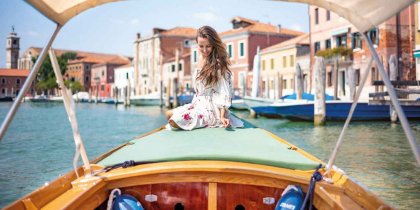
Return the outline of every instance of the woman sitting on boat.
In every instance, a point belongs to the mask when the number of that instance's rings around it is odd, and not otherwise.
[[[231,105],[232,93],[232,85],[231,81],[232,73],[229,69],[230,62],[228,56],[225,45],[222,43],[221,39],[215,30],[212,27],[204,26],[198,29],[196,39],[202,59],[198,62],[198,67],[193,74],[193,86],[196,93],[191,103],[176,108],[172,110],[167,111],[166,115],[169,124],[167,126],[168,129],[176,129],[191,130],[196,128],[209,127],[243,127],[243,122],[231,114],[228,109]]]

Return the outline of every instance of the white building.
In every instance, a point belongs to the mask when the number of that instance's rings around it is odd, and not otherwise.
[[[130,97],[136,95],[134,94],[135,86],[135,85],[133,81],[134,75],[134,68],[133,64],[129,64],[114,69],[114,78],[115,78],[114,82],[113,89],[117,88],[117,98],[120,100],[124,99],[126,95],[127,91],[130,91]]]

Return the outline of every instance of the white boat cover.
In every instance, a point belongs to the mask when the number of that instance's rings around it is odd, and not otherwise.
[[[84,11],[109,2],[122,1],[120,0],[24,0],[31,5],[40,12],[51,20],[58,24],[63,25],[69,20]]]
[[[415,0],[281,0],[281,1],[305,3],[321,7],[330,10],[346,19],[362,32],[366,31],[388,19],[411,4],[415,2]],[[108,2],[121,1],[119,0],[42,0],[25,0],[43,14],[53,21],[61,25],[63,25],[73,17],[86,10]]]

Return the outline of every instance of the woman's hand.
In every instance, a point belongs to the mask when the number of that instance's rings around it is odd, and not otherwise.
[[[226,128],[230,126],[230,122],[229,119],[228,119],[223,116],[221,116],[221,119],[220,119],[223,124],[223,128],[224,127]]]

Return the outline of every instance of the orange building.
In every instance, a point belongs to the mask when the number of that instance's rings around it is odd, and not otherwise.
[[[30,72],[29,70],[15,69],[4,69],[0,68],[0,96],[1,98],[6,97],[10,97],[15,98],[19,93]],[[34,86],[33,84],[30,88],[29,93],[34,93]]]

